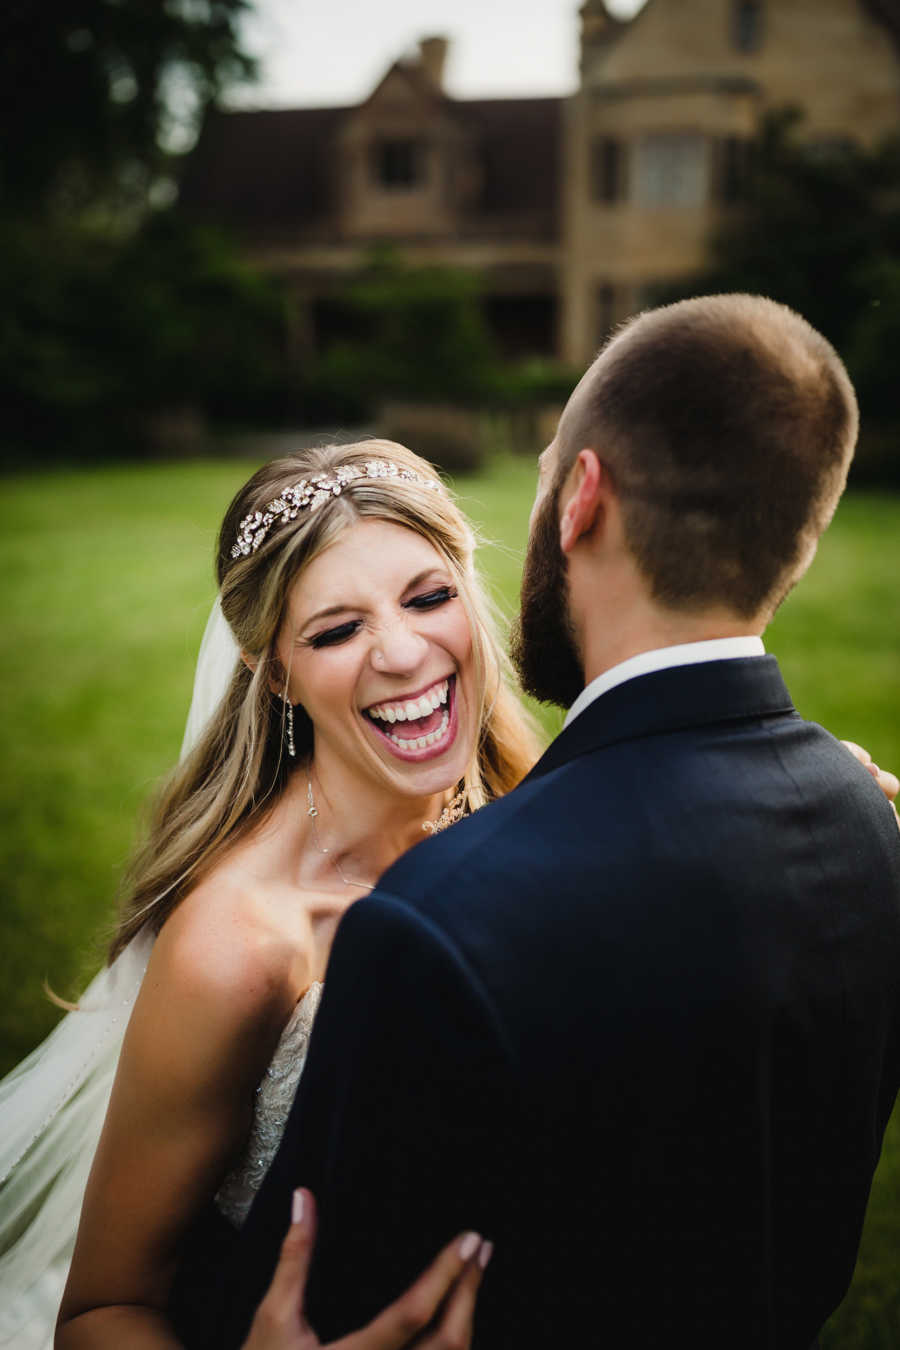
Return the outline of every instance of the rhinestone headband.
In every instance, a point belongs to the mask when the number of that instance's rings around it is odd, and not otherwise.
[[[442,487],[438,480],[424,477],[413,470],[385,460],[370,460],[361,465],[339,465],[332,471],[313,474],[288,488],[266,506],[263,511],[255,510],[240,522],[237,540],[231,551],[232,559],[248,555],[259,548],[272,528],[296,517],[301,510],[307,509],[312,513],[333,497],[339,497],[346,486],[360,479],[386,479],[416,483],[426,488],[441,491]]]

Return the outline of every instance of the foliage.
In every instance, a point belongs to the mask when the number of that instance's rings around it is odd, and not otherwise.
[[[159,205],[178,137],[185,144],[207,105],[229,85],[252,74],[253,63],[240,48],[239,24],[251,0],[41,0],[8,0],[0,17],[0,293],[0,393],[8,410],[6,459],[32,455],[36,446],[72,455],[99,444],[132,450],[146,446],[152,416],[181,409],[252,414],[285,383],[279,364],[283,347],[281,309],[271,288],[257,280],[216,233],[192,228]]]
[[[462,269],[412,266],[391,249],[374,250],[362,272],[346,281],[325,307],[321,353],[308,362],[302,376],[304,421],[375,422],[401,439],[403,428],[410,427],[410,443],[448,469],[472,469],[484,453],[472,408],[521,416],[530,429],[529,412],[548,405],[563,405],[579,376],[563,363],[535,358],[514,363],[502,361],[484,314],[479,277]],[[535,445],[527,430],[513,438]]]
[[[6,214],[14,203],[18,214],[32,219],[58,213],[68,218],[99,203],[143,203],[166,159],[165,145],[178,125],[183,137],[197,124],[205,106],[229,84],[252,75],[253,63],[239,48],[239,21],[250,5],[246,0],[59,0],[6,0],[0,20],[0,186]]]
[[[152,415],[163,409],[194,408],[214,416],[255,416],[278,406],[287,385],[281,301],[273,284],[259,278],[215,231],[183,222],[175,212],[152,214],[135,234],[120,240],[101,232],[44,224],[0,223],[0,284],[7,298],[0,315],[0,394],[8,411],[6,430],[13,445],[30,454],[34,445],[51,444],[56,454],[91,453],[105,443],[109,453],[140,452],[150,443]]]
[[[339,415],[345,420],[368,418],[385,399],[413,399],[423,402],[448,400],[463,404],[481,400],[490,387],[497,357],[479,305],[478,282],[472,274],[456,269],[407,265],[389,249],[372,253],[364,270],[338,290],[330,307],[330,324],[335,335],[309,364],[304,375],[305,413],[314,420]]]
[[[583,372],[561,362],[533,356],[518,363],[510,363],[495,371],[492,392],[492,402],[511,409],[525,409],[543,406],[563,407]]]
[[[860,396],[864,431],[853,480],[900,483],[900,416],[895,395],[895,378],[885,345],[900,329],[900,137],[870,151],[850,141],[820,142],[804,140],[801,114],[784,109],[764,121],[751,161],[744,201],[713,238],[710,268],[658,296],[667,300],[690,294],[737,290],[767,294],[799,311],[830,339],[845,359]]]

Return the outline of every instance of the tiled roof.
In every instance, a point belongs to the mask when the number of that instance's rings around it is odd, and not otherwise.
[[[351,108],[318,108],[312,109],[253,111],[211,111],[183,172],[180,199],[186,210],[251,233],[327,224],[336,204],[336,136]],[[450,101],[445,104],[467,129],[482,170],[482,191],[471,207],[472,218],[487,220],[517,213],[540,214],[544,221],[543,233],[553,233],[558,216],[562,146],[562,99],[552,98]]]
[[[305,223],[329,214],[333,204],[334,136],[347,108],[320,108],[299,110],[233,111],[209,111],[197,144],[186,163],[180,186],[180,202],[186,209],[237,228]]]

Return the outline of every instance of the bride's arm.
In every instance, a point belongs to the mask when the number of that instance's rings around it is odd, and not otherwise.
[[[179,1237],[212,1195],[249,1129],[255,1090],[293,1005],[286,960],[269,942],[224,917],[214,926],[180,910],[168,921],[157,940],[124,1043],[108,1113],[88,1184],[70,1276],[62,1304],[55,1343],[59,1350],[128,1345],[130,1350],[178,1345],[164,1312],[177,1261]]]

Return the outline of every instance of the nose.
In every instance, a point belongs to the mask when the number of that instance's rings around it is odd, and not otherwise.
[[[414,630],[401,618],[382,627],[376,637],[372,652],[372,664],[379,672],[401,676],[410,674],[420,665],[427,651],[428,645],[426,638]]]

